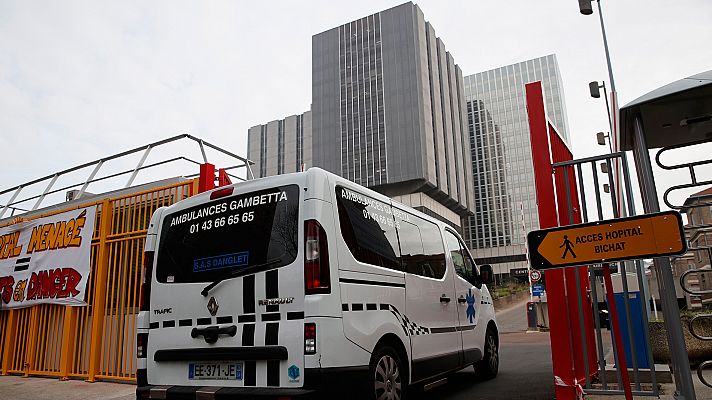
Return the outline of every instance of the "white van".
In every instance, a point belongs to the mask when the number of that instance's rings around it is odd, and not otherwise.
[[[490,266],[482,266],[479,272],[460,236],[446,224],[380,194],[316,167],[306,172],[263,178],[216,189],[157,210],[152,218],[145,246],[145,267],[138,327],[137,398],[192,398],[201,399],[270,396],[285,399],[306,395],[320,389],[336,389],[345,394],[347,384],[356,385],[360,398],[404,399],[407,386],[437,384],[447,374],[473,364],[478,375],[493,379],[498,371],[498,332],[491,297],[486,285],[493,274]]]

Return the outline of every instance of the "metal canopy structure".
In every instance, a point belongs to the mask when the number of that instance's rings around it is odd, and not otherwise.
[[[621,150],[633,150],[634,146],[635,127],[634,122],[637,115],[645,128],[645,139],[649,149],[696,142],[712,138],[712,69],[671,83],[656,89],[640,97],[621,108],[620,113],[621,128],[620,135]]]
[[[656,161],[660,167],[667,170],[678,169],[688,169],[690,174],[690,183],[673,186],[665,192],[665,202],[669,207],[668,195],[671,190],[695,187],[712,183],[712,180],[699,180],[695,171],[695,167],[712,164],[712,159],[708,158],[676,165],[665,165],[660,162],[660,154],[668,150],[712,142],[712,71],[707,71],[663,86],[640,97],[627,105],[620,110],[621,131],[620,140],[622,150],[632,150],[634,156],[645,213],[653,213],[661,211],[649,151],[655,148],[663,148],[656,154]],[[685,341],[675,293],[677,283],[672,274],[671,262],[668,257],[655,257],[654,265],[658,279],[658,286],[671,358],[671,365],[676,387],[675,399],[695,400],[695,396]]]

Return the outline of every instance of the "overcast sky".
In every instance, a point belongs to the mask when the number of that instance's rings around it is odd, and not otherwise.
[[[68,1],[0,0],[0,131],[2,146],[0,190],[59,170],[181,133],[189,133],[244,156],[248,130],[250,126],[308,110],[311,102],[311,35],[401,3],[383,0],[339,1]],[[577,158],[605,151],[595,143],[595,132],[608,129],[604,100],[589,98],[587,82],[608,79],[597,12],[589,16],[580,15],[576,0],[532,0],[464,1],[425,0],[417,2],[466,75],[552,53],[557,55],[562,75],[574,153]],[[712,0],[602,1],[615,78],[622,105],[659,86],[712,68]],[[192,169],[185,166],[174,170],[185,174]]]

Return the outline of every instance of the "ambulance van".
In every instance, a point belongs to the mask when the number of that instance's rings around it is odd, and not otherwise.
[[[471,365],[484,380],[497,376],[499,337],[490,293],[486,285],[493,275],[490,265],[476,266],[460,235],[449,225],[366,188],[315,167],[303,172],[253,180],[211,190],[155,211],[146,238],[137,339],[137,399],[164,399],[295,398],[325,389],[366,399],[405,399],[408,387],[426,388],[444,382],[448,374]]]

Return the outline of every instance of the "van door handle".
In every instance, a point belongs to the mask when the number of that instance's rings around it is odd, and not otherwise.
[[[441,303],[448,303],[452,300],[450,298],[445,296],[445,294],[443,294],[439,299]]]
[[[458,302],[463,304],[467,302],[466,298],[462,295],[458,298]]]
[[[220,335],[227,335],[233,337],[236,335],[237,331],[236,325],[232,325],[227,327],[223,327],[211,326],[203,329],[195,328],[191,329],[191,337],[196,338],[202,335],[207,343],[211,344],[217,342]]]

